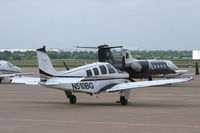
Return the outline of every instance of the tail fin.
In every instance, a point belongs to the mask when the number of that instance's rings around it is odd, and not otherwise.
[[[98,47],[98,56],[99,62],[108,62],[112,64],[116,63],[115,62],[115,60],[111,51],[111,48],[107,45],[102,45]]]
[[[55,69],[54,69],[49,57],[46,52],[45,46],[42,47],[44,48],[37,49],[38,65],[39,67],[40,77],[46,79],[50,76],[53,76],[55,73],[56,72]]]
[[[138,59],[132,58],[132,55],[131,55],[129,50],[126,48],[122,48],[122,54],[125,58],[126,62],[133,61],[133,60],[137,60]]]
[[[77,48],[85,48],[89,49],[87,48],[92,49],[98,49],[98,58],[99,62],[107,62],[111,64],[115,64],[116,61],[115,60],[111,51],[111,49],[116,48],[120,48],[123,46],[112,46],[110,47],[109,45],[103,44],[105,45],[101,45],[97,47],[83,47],[77,46]]]

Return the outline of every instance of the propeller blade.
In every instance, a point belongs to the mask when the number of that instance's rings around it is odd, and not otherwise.
[[[66,63],[67,62],[63,62],[66,69],[66,70],[70,70],[70,69]]]

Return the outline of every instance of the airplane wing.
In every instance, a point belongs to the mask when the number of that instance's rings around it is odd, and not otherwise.
[[[193,78],[194,77],[189,77],[187,78],[171,79],[166,80],[162,80],[148,81],[135,82],[125,83],[121,83],[116,85],[111,88],[106,90],[106,92],[111,92],[124,90],[137,88],[146,87],[154,86],[163,85],[174,83],[176,83],[192,80]]]
[[[61,78],[53,77],[55,78],[51,78],[46,81],[45,85],[55,85],[62,84],[73,83],[77,83],[81,81],[83,78],[84,80],[84,77],[80,78]]]
[[[186,73],[190,70],[175,70],[175,72],[180,74],[185,73]]]
[[[22,76],[18,77],[13,77],[9,79],[11,79],[11,83],[27,84],[30,85],[39,85],[40,79],[41,78],[33,77],[27,77]]]

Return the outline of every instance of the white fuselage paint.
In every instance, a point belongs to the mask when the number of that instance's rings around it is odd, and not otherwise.
[[[93,93],[91,94],[101,93],[99,92],[104,91],[109,88],[110,88],[115,85],[120,83],[127,82],[128,82],[129,75],[126,73],[117,71],[113,66],[108,63],[98,62],[99,63],[94,63],[66,71],[59,72],[53,76],[59,78],[66,78],[67,81],[68,79],[68,77],[74,77],[78,76],[79,78],[81,77],[85,77],[80,82],[74,83],[67,83],[51,85],[47,85],[46,82],[40,82],[40,84],[49,88],[53,88],[57,89],[73,91],[78,92]],[[102,74],[102,72],[100,68],[100,66],[105,66],[107,72],[106,74]],[[115,72],[113,73],[109,73],[108,66],[106,65],[110,65]],[[94,72],[93,68],[97,68],[99,75],[95,75]],[[88,77],[86,71],[89,70],[92,72],[92,75]]]
[[[19,68],[20,67],[15,66],[9,62],[5,61],[0,61],[0,75],[3,74],[8,74],[19,73],[23,71]]]

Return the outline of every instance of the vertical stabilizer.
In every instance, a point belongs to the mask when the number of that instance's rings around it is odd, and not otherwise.
[[[111,48],[107,45],[102,45],[97,48],[99,48],[98,52],[98,56],[99,62],[107,62],[111,64],[115,64],[115,60],[111,51]]]
[[[125,58],[126,62],[132,61],[135,60],[137,61],[137,59],[131,57],[133,56],[131,55],[129,50],[126,48],[122,48],[121,51],[122,49],[122,54]]]
[[[45,78],[49,77],[47,76],[52,76],[54,75],[56,71],[54,69],[49,57],[46,52],[45,46],[42,47],[44,48],[37,49],[38,65],[39,67],[40,77],[41,75],[43,79],[45,75]]]

